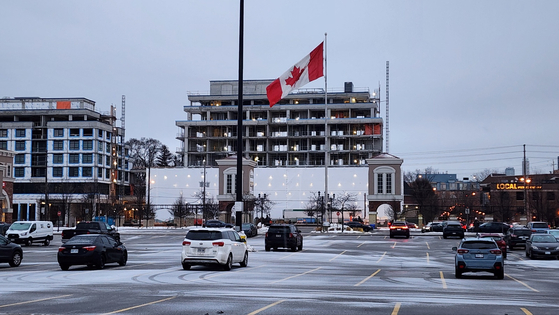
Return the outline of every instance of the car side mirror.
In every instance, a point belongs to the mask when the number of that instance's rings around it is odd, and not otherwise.
[[[457,247],[452,247],[452,251],[457,251]]]
[[[297,230],[297,233],[301,233],[301,230]]]
[[[246,239],[245,238],[241,238],[241,242],[242,242],[246,243]]]

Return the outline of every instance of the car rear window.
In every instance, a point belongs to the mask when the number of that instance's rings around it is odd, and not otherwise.
[[[534,228],[548,228],[548,227],[547,223],[533,223],[532,226]]]
[[[405,226],[408,225],[404,222],[395,222],[391,225],[396,226]]]
[[[531,234],[531,230],[515,230],[511,233],[513,234],[521,236],[530,236]]]
[[[495,243],[491,242],[483,241],[470,241],[462,243],[461,247],[467,249],[490,249],[495,248],[497,247]]]
[[[290,233],[290,228],[286,226],[270,226],[268,232],[271,233]]]
[[[222,239],[222,232],[218,231],[194,230],[196,231],[189,231],[186,236],[187,239],[194,240],[215,240]]]
[[[68,245],[72,245],[75,244],[86,245],[93,244],[97,238],[97,237],[88,236],[84,235],[78,235],[73,237],[64,244]]]

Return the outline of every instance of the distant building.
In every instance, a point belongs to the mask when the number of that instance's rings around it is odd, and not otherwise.
[[[326,106],[324,89],[298,89],[270,109],[265,88],[273,80],[244,80],[243,93],[243,134],[244,148],[243,157],[257,162],[258,167],[309,167],[324,166],[328,159],[330,167],[365,166],[365,160],[381,153],[383,144],[382,137],[383,121],[379,113],[380,101],[378,91],[372,93],[367,89],[356,89],[351,82],[346,82],[344,90],[328,91]],[[215,161],[237,153],[237,94],[238,88],[237,81],[225,80],[223,81],[210,81],[210,90],[209,94],[193,93],[188,94],[190,104],[183,107],[188,117],[175,123],[181,129],[177,137],[181,142],[181,146],[177,151],[183,157],[184,165],[188,167],[202,166],[205,160],[208,165],[215,166]]]
[[[5,222],[9,223],[13,222],[12,219],[12,215],[13,211],[12,207],[13,191],[13,184],[14,180],[13,175],[13,161],[14,153],[10,151],[4,150],[0,150],[0,183],[1,187],[0,194],[0,222]]]
[[[11,220],[61,220],[63,224],[81,218],[79,213],[93,215],[105,214],[111,209],[102,209],[101,205],[110,203],[119,197],[123,190],[129,193],[129,174],[128,151],[122,156],[122,130],[116,126],[116,119],[113,108],[109,113],[101,113],[95,109],[95,102],[85,98],[0,98],[0,150],[13,150],[13,209]],[[71,218],[66,211],[70,204],[79,208],[74,211],[76,215]],[[84,195],[93,200],[89,206],[83,204]]]

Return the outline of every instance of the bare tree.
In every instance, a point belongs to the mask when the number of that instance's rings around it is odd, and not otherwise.
[[[181,193],[180,198],[177,198],[173,204],[172,209],[168,210],[170,214],[179,219],[179,227],[183,227],[183,223],[186,217],[189,213],[186,202],[184,198]]]

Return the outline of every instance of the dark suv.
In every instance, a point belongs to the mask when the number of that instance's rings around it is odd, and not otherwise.
[[[273,224],[269,226],[268,231],[265,236],[265,250],[269,252],[272,247],[275,251],[278,248],[288,248],[293,251],[302,250],[303,246],[303,237],[300,230],[297,229],[294,225],[290,224]]]
[[[464,230],[460,222],[456,221],[447,221],[443,222],[443,238],[446,238],[445,239],[450,236],[457,236],[461,238],[464,238]]]
[[[504,238],[506,243],[509,248],[509,249],[513,249],[514,247],[521,246],[525,247],[527,239],[529,239],[532,233],[531,229],[524,227],[513,227],[508,230]]]

